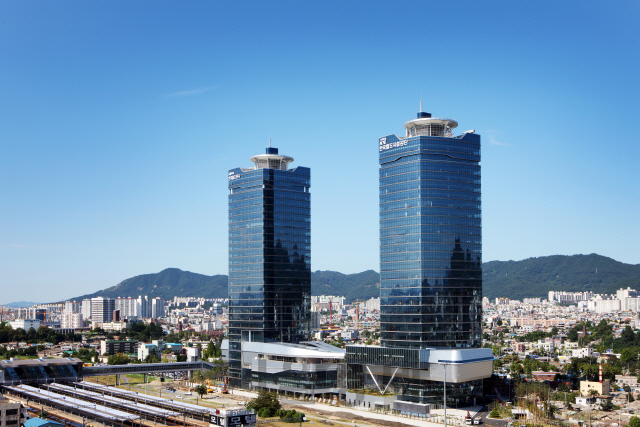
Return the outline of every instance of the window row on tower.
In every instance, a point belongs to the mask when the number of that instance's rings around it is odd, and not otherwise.
[[[394,193],[409,190],[436,190],[461,191],[475,193],[480,193],[480,184],[446,181],[420,180],[416,181],[402,182],[382,187],[379,190],[379,194],[382,195]]]
[[[418,189],[416,188],[389,194],[380,195],[380,204],[402,200],[406,200],[420,197],[424,198],[439,199],[453,199],[471,201],[480,202],[481,198],[480,194],[472,192],[460,191],[429,189]]]
[[[414,152],[391,153],[380,160],[381,164],[385,165],[389,162],[393,162],[398,160],[400,155],[403,161],[426,161],[449,162],[458,162],[472,164],[476,164],[480,160],[479,156],[461,153],[436,154],[424,152],[412,151]]]
[[[381,238],[414,234],[428,233],[439,234],[453,234],[463,236],[463,235],[470,236],[481,236],[481,228],[478,226],[466,226],[454,225],[450,226],[444,225],[437,225],[425,224],[423,225],[419,225],[399,227],[380,229],[380,236]]]
[[[410,199],[381,203],[380,206],[380,211],[385,212],[395,210],[399,210],[418,207],[438,207],[456,209],[465,209],[481,211],[481,206],[479,202],[475,201],[456,200],[455,199],[416,197]]]
[[[463,279],[425,279],[421,278],[388,280],[380,285],[381,289],[418,287],[423,289],[423,296],[462,295],[469,290],[479,290],[481,285],[479,281],[479,276],[482,270],[477,270],[478,277]]]
[[[432,284],[432,286],[437,286],[438,284],[437,280],[454,279],[467,279],[476,280],[479,274],[477,270],[426,270],[418,269],[420,270],[381,271],[381,280],[406,279],[420,279],[435,280]]]
[[[247,213],[243,215],[234,216],[230,217],[230,224],[240,224],[246,221],[264,220],[266,221],[270,220],[289,221],[306,222],[310,222],[310,214],[286,213],[277,213],[266,211],[260,212]]]
[[[310,215],[310,210],[307,203],[305,207],[301,206],[300,207],[285,205],[281,205],[267,206],[263,203],[260,204],[256,203],[256,204],[238,208],[229,211],[229,219],[249,213],[261,213],[263,212],[291,214]]]
[[[310,244],[310,236],[297,238],[294,240],[284,239],[285,235],[281,234],[277,236],[277,239],[274,239],[274,233],[269,233],[268,237],[263,234],[253,234],[230,237],[229,240],[230,245],[241,243],[261,241],[270,241],[272,242],[278,239],[282,240],[284,242],[292,241],[293,243],[304,244]]]
[[[271,191],[260,188],[253,191],[245,192],[238,194],[230,194],[230,209],[234,207],[233,203],[248,199],[252,199],[257,198],[264,201],[270,198],[273,199],[272,204],[278,202],[285,201],[297,200],[309,202],[310,200],[310,193],[277,191]]]
[[[257,241],[250,242],[244,243],[237,243],[230,245],[229,252],[246,251],[247,256],[263,254],[265,245],[261,239]],[[293,250],[310,251],[310,244],[302,244],[296,241],[297,242],[278,242],[280,248],[289,250]],[[269,247],[273,246],[273,241]]]
[[[382,187],[401,182],[428,181],[435,181],[458,182],[476,184],[480,184],[482,179],[478,176],[449,172],[419,171],[409,172],[391,176],[380,179],[380,187]]]
[[[383,178],[412,172],[423,173],[429,176],[434,173],[454,173],[470,175],[481,177],[481,170],[479,165],[473,164],[450,162],[414,161],[411,162],[395,163],[388,164],[379,170],[379,177]]]
[[[261,196],[263,195],[257,193],[255,198],[249,198],[237,201],[230,201],[229,206],[230,216],[232,216],[231,212],[238,209],[251,206],[256,206],[264,207],[265,210],[275,209],[277,207],[288,207],[309,208],[309,201],[297,200],[278,199],[270,198],[266,200]]]
[[[380,223],[380,228],[385,229],[413,225],[420,225],[422,226],[427,225],[431,226],[436,225],[445,225],[469,227],[481,227],[481,220],[478,218],[469,218],[454,216],[432,216],[422,215],[420,216],[411,216],[381,220]]]
[[[450,260],[431,260],[427,261],[421,260],[397,261],[381,262],[381,269],[384,271],[411,270],[419,269],[442,270],[450,270],[454,269],[458,272],[468,270],[472,270],[477,271],[480,267],[478,261],[474,260],[463,261],[457,260],[454,261]]]
[[[283,224],[265,225],[263,228],[261,224],[250,227],[237,229],[230,229],[229,234],[230,238],[238,236],[251,235],[258,233],[263,233],[265,240],[274,240],[274,235],[276,239],[281,237],[279,236],[287,236],[291,235],[296,236],[306,236],[310,237],[310,223],[298,223],[299,228],[295,228],[291,227],[291,224]]]
[[[293,262],[301,258],[309,260],[310,258],[310,251],[301,251],[295,250],[291,253],[285,250],[272,248],[273,249],[266,249],[262,254],[251,256],[245,253],[235,253],[233,257],[230,257],[230,265],[237,264],[257,262],[275,262],[283,259],[283,256]],[[270,251],[270,254],[266,253]]]
[[[423,254],[422,259],[444,259],[443,257],[450,257],[452,253],[452,244],[437,243],[421,242],[423,243],[402,244],[385,246],[381,247],[381,260],[385,260],[387,256],[403,256],[403,254],[409,254],[418,253]],[[461,250],[474,254],[473,256],[480,256],[482,252],[480,244],[465,244],[461,246]],[[453,235],[451,240],[454,240]]]
[[[481,219],[481,211],[477,209],[458,209],[448,208],[426,207],[417,208],[403,209],[398,209],[391,211],[385,211],[381,213],[380,218],[381,223],[384,221],[396,218],[401,218],[421,216],[431,216],[429,217],[444,216],[478,219]]]

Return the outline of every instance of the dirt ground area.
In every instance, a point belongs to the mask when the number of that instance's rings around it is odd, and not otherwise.
[[[415,427],[408,424],[392,421],[370,418],[364,417],[360,415],[354,414],[345,409],[334,412],[330,412],[328,411],[315,409],[308,406],[304,406],[284,404],[283,406],[287,409],[295,409],[306,414],[313,415],[317,415],[331,420],[347,422],[360,422],[365,424],[389,427]],[[328,425],[333,425],[326,422],[318,421],[320,423]]]

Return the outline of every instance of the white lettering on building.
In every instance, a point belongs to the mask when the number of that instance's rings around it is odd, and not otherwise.
[[[380,138],[380,151],[388,150],[388,149],[400,147],[408,145],[409,140],[407,139],[401,140],[394,142],[390,143],[386,143],[386,138]]]

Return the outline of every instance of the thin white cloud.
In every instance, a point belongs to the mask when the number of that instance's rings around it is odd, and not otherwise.
[[[200,94],[216,89],[216,86],[208,86],[210,87],[206,87],[192,90],[180,91],[171,93],[164,95],[167,97],[183,97],[200,95]]]
[[[15,249],[61,249],[60,247],[44,246],[38,245],[16,244],[0,244],[0,247]]]
[[[490,145],[503,146],[509,146],[509,144],[501,142],[495,139],[493,136],[489,135],[489,141]]]

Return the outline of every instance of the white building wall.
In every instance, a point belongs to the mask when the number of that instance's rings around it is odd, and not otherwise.
[[[164,299],[157,297],[152,299],[152,304],[151,317],[155,319],[159,318],[164,317],[164,309],[165,303]]]
[[[28,332],[30,328],[34,328],[37,331],[40,326],[40,322],[39,320],[29,319],[19,319],[21,320],[17,320],[9,322],[11,326],[14,330],[20,328],[21,328],[26,332]]]
[[[61,328],[65,329],[70,328],[77,329],[86,327],[86,324],[83,318],[82,313],[65,313],[61,315]]]
[[[628,310],[634,312],[639,312],[640,310],[640,298],[629,297],[631,298],[626,298],[624,299],[624,303],[623,310]]]
[[[146,296],[139,296],[137,300],[138,303],[140,308],[139,316],[143,318],[151,318],[152,316],[152,300],[150,299]]]
[[[133,298],[115,298],[115,310],[120,310],[120,314],[121,318],[130,318],[139,316],[139,310],[138,303],[137,299]]]
[[[92,312],[91,307],[92,309],[91,300],[89,299],[84,299],[81,304],[81,312],[83,316],[84,319],[91,319]]]
[[[82,303],[83,302],[70,301],[66,301],[64,304],[63,314],[77,313],[81,313]]]
[[[115,308],[115,300],[101,297],[91,298],[91,306],[92,320],[96,322],[107,323],[113,321],[113,312]]]
[[[596,313],[609,313],[619,311],[621,307],[620,300],[616,299],[594,299],[589,301],[588,300],[587,309]]]

